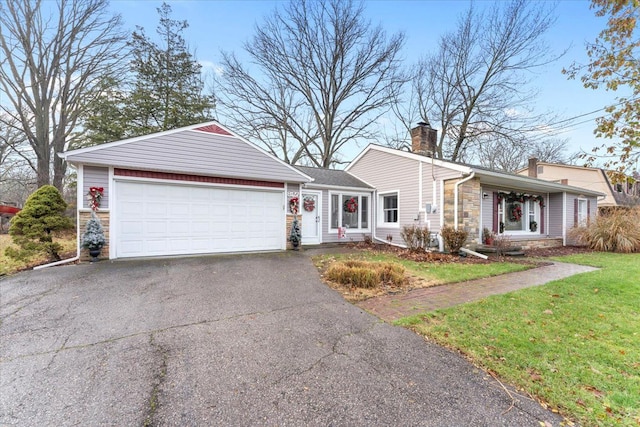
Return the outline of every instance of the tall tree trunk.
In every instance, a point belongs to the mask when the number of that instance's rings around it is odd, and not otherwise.
[[[66,173],[66,162],[61,158],[57,156],[54,156],[53,163],[54,168],[53,185],[63,194],[64,186],[63,188],[64,181],[64,177]]]
[[[45,153],[37,153],[37,187],[39,188],[50,183],[50,157],[48,149]]]

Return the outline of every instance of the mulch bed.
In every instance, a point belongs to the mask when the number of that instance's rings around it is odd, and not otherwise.
[[[485,260],[472,255],[462,256],[445,253],[435,252],[413,251],[395,246],[390,245],[359,242],[352,246],[357,249],[394,253],[400,258],[418,262],[441,263],[455,263],[483,264],[500,261],[504,260],[495,255],[489,254],[489,259]],[[586,247],[578,246],[563,246],[565,247],[542,248],[525,250],[525,257],[504,257],[504,259],[510,262],[516,262],[533,263],[532,258],[540,258],[561,256],[592,252],[594,251]]]

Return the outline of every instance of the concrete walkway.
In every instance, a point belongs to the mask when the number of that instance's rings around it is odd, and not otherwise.
[[[356,304],[360,307],[376,315],[386,321],[393,321],[403,317],[449,307],[468,302],[475,301],[493,295],[502,294],[529,287],[540,285],[577,274],[597,270],[597,268],[566,263],[555,262],[552,265],[480,279],[414,290],[402,295],[388,295],[369,299]]]

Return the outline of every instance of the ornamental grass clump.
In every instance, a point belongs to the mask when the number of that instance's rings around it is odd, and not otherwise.
[[[640,207],[636,207],[632,209],[618,209],[604,214],[600,214],[586,226],[582,227],[578,227],[570,230],[570,235],[576,238],[580,244],[585,245],[594,250],[599,251],[626,253],[640,252]]]
[[[386,262],[370,262],[359,260],[348,260],[344,261],[337,261],[330,265],[325,273],[325,277],[330,280],[341,284],[359,288],[375,288],[385,284],[396,286],[401,286],[406,282],[405,269],[402,265]]]

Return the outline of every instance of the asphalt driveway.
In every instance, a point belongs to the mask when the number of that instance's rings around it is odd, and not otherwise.
[[[347,302],[321,282],[318,274],[306,254],[290,253],[105,262],[67,266],[27,272],[0,280],[0,425],[378,425],[485,425],[540,426],[540,421],[558,425],[561,419],[526,397],[514,394],[516,405],[499,383],[458,356],[402,328],[390,326]]]

